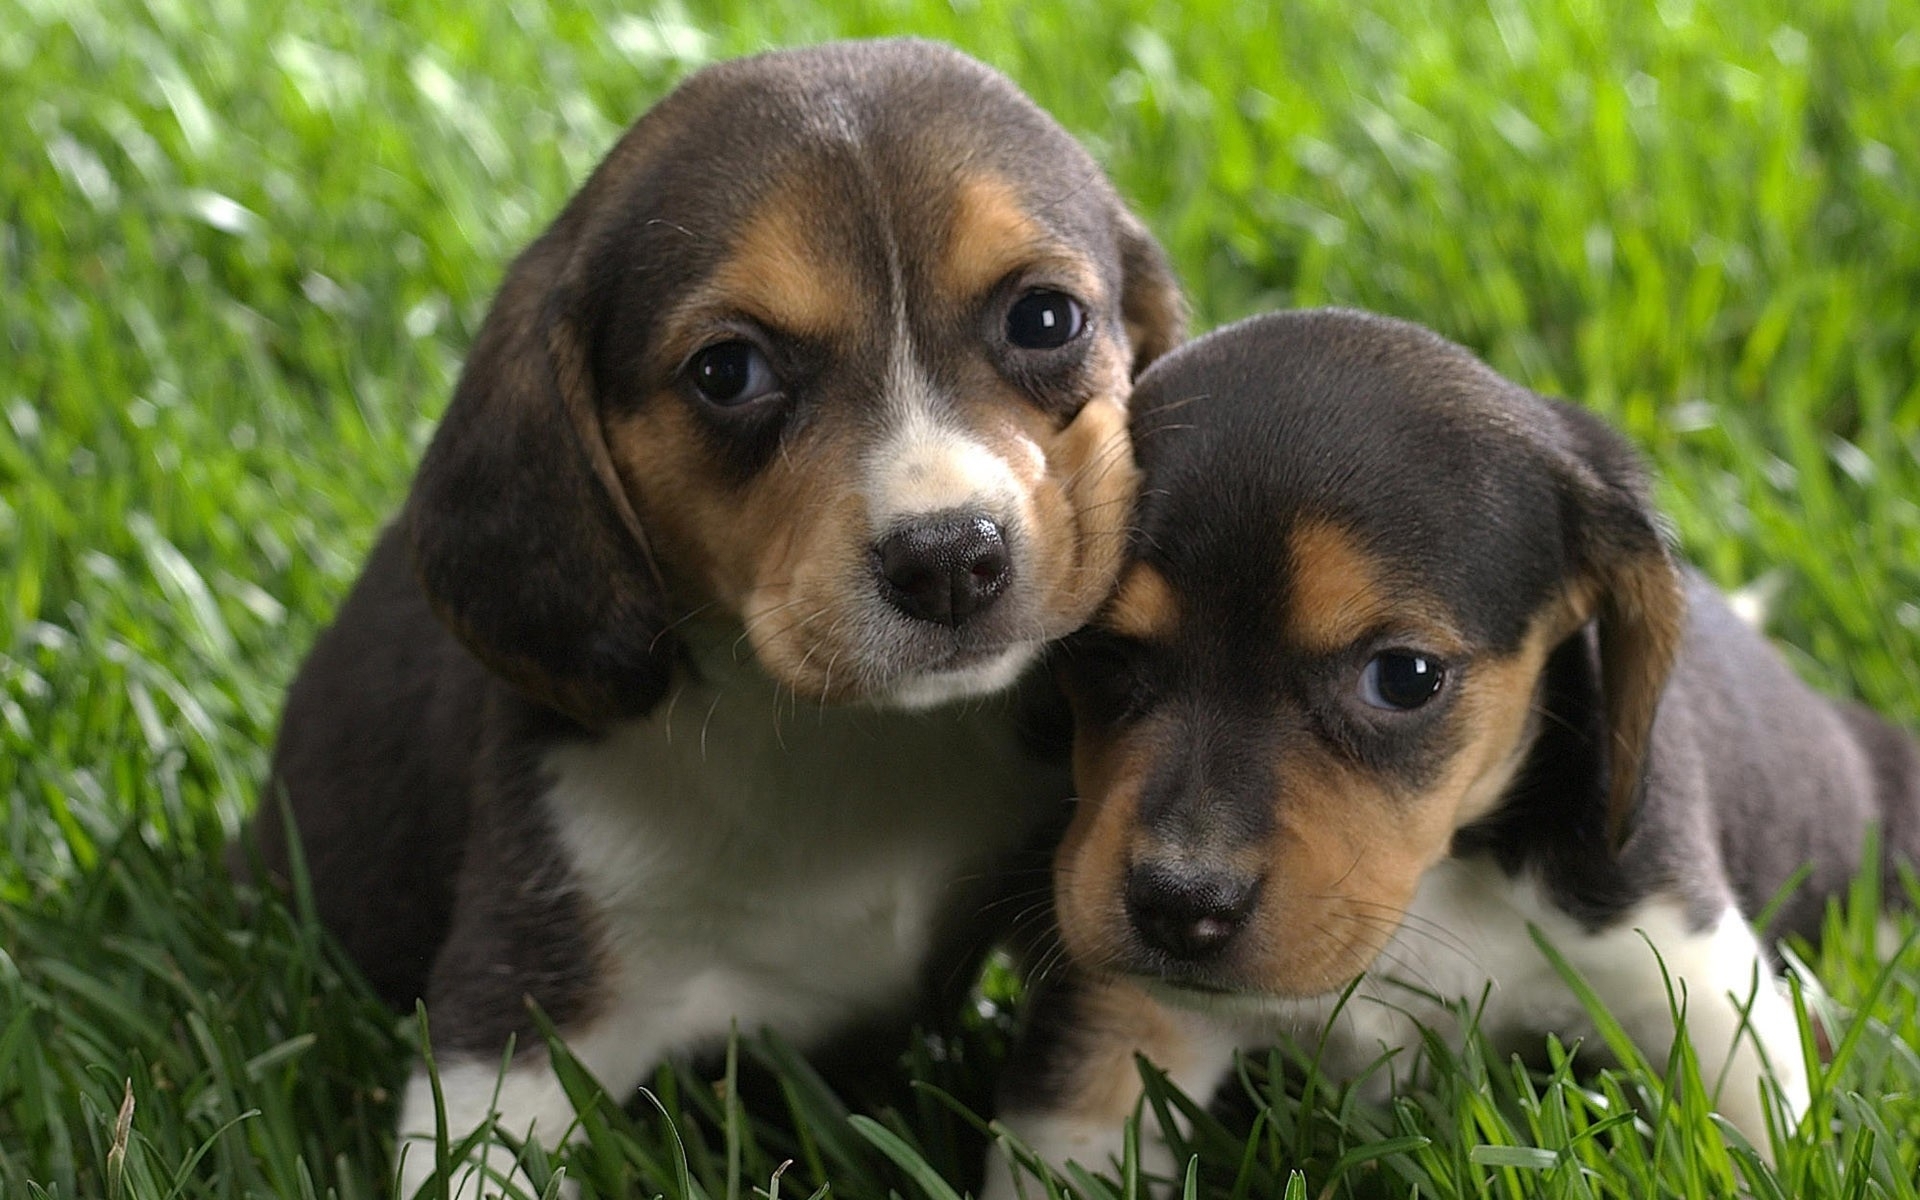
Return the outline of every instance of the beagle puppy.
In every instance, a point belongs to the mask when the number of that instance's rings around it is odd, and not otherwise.
[[[1516,386],[1438,335],[1400,321],[1332,309],[1256,317],[1187,344],[1142,377],[1131,406],[1142,497],[1123,583],[1091,627],[1057,651],[1075,719],[1076,812],[1056,859],[1057,917],[1073,976],[1041,997],[1005,1100],[1004,1122],[1048,1163],[1109,1167],[1141,1094],[1137,1052],[1202,1101],[1226,1078],[1236,1048],[1326,1038],[1325,1069],[1350,1079],[1399,1050],[1368,1082],[1388,1090],[1418,1056],[1418,1027],[1449,1029],[1463,1000],[1497,1048],[1512,1052],[1587,1031],[1586,1011],[1529,934],[1538,928],[1657,1063],[1674,1038],[1663,966],[1685,995],[1687,1033],[1722,1113],[1764,1152],[1771,1106],[1791,1124],[1808,1106],[1808,1085],[1793,1010],[1776,985],[1768,947],[1784,934],[1817,935],[1824,907],[1856,874],[1869,825],[1879,826],[1887,873],[1920,860],[1920,747],[1871,712],[1815,695],[1710,584],[1669,557],[1636,454],[1594,415]],[[1749,923],[1808,867],[1763,929]],[[1004,1160],[988,1195],[1015,1194]]]
[[[574,1119],[529,1011],[535,1003],[613,1096],[626,1095],[664,1059],[722,1046],[732,1029],[770,1028],[803,1047],[900,1048],[873,1036],[968,988],[992,933],[981,920],[1022,848],[1048,849],[1067,813],[1066,765],[1038,759],[1005,695],[1048,642],[1082,625],[1114,585],[1134,482],[1124,411],[1133,373],[1184,336],[1184,304],[1162,253],[1081,146],[997,72],[937,44],[886,40],[771,53],[700,70],[638,121],[506,276],[404,505],[290,689],[253,851],[277,878],[291,875],[277,795],[287,798],[320,916],[384,998],[404,1009],[425,997],[450,1134],[457,1140],[498,1112],[501,1131],[555,1145]],[[416,1068],[400,1108],[403,1195],[434,1175],[435,1104],[426,1073]],[[482,1186],[465,1164],[454,1187],[470,1195]]]

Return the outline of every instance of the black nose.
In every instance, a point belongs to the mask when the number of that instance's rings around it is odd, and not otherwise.
[[[901,526],[886,535],[874,547],[874,567],[889,601],[903,612],[916,619],[956,626],[993,604],[1011,579],[1011,560],[1000,525],[985,516],[972,514],[925,519]]]
[[[1199,961],[1218,955],[1245,924],[1256,903],[1260,879],[1230,872],[1149,862],[1133,865],[1127,877],[1125,904],[1137,933],[1150,946],[1182,960]]]

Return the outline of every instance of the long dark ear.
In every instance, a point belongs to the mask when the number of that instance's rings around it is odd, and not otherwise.
[[[472,349],[453,398],[416,477],[407,512],[420,580],[436,614],[489,668],[531,697],[591,727],[650,708],[666,691],[674,652],[664,638],[666,595],[606,446],[569,269],[571,245],[563,222],[523,254],[500,291]]]
[[[1657,711],[1682,639],[1687,607],[1679,573],[1660,530],[1642,462],[1626,440],[1586,410],[1554,402],[1570,438],[1566,472],[1570,495],[1569,548],[1597,625],[1608,742],[1608,831],[1615,848],[1624,841],[1644,787],[1649,747]]]
[[[1122,208],[1117,215],[1116,233],[1122,266],[1122,315],[1133,353],[1132,374],[1136,378],[1149,364],[1187,339],[1188,311],[1185,298],[1163,249],[1136,216]]]

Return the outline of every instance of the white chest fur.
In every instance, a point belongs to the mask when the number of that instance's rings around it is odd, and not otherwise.
[[[1488,861],[1446,860],[1427,871],[1399,928],[1354,993],[1336,1015],[1337,998],[1279,1003],[1270,1012],[1286,1030],[1313,1043],[1330,1020],[1334,1021],[1329,1047],[1339,1061],[1330,1065],[1340,1074],[1356,1072],[1389,1048],[1409,1052],[1418,1046],[1418,1026],[1448,1028],[1461,1002],[1474,1011],[1482,1031],[1501,1049],[1536,1044],[1544,1030],[1576,1035],[1589,1026],[1583,1008],[1534,941],[1529,927],[1536,928],[1581,971],[1641,976],[1640,959],[1651,957],[1648,939],[1670,951],[1690,940],[1677,905],[1653,902],[1620,926],[1594,935],[1547,901],[1533,880],[1508,877]]]
[[[919,983],[941,916],[996,858],[1021,844],[1065,802],[1069,780],[1024,755],[1001,700],[910,713],[800,707],[750,666],[734,667],[723,643],[720,666],[682,689],[656,715],[627,724],[600,740],[551,750],[544,765],[552,781],[543,799],[574,884],[592,911],[605,1000],[589,1019],[562,1030],[572,1054],[615,1096],[625,1097],[662,1059],[718,1046],[736,1026],[745,1035],[769,1027],[801,1047],[847,1023],[907,1001]],[[552,1144],[573,1123],[573,1108],[543,1054],[520,1056],[503,1074],[496,1056],[439,1060],[449,1129],[472,1129],[497,1110],[502,1129]],[[402,1104],[401,1137],[428,1136],[436,1125],[433,1089],[417,1069]],[[403,1170],[404,1195],[431,1175],[433,1157],[416,1146]],[[480,1174],[466,1169],[455,1194],[481,1195]]]
[[[770,685],[742,671],[718,684],[692,685],[658,716],[627,725],[596,744],[565,747],[549,755],[551,815],[578,885],[598,915],[615,1000],[588,1037],[617,1037],[651,1057],[724,1039],[735,1021],[744,1032],[766,1025],[803,1044],[851,1016],[902,1001],[914,985],[940,914],[960,884],[1014,845],[1064,796],[1064,783],[1023,756],[1007,721],[979,710],[894,713],[852,709],[792,710]]]
[[[1724,1078],[1719,1107],[1752,1137],[1763,1139],[1760,1052],[1770,1061],[1790,1114],[1806,1108],[1806,1089],[1793,1019],[1746,920],[1730,906],[1706,929],[1693,928],[1678,900],[1654,897],[1604,929],[1590,930],[1549,902],[1535,880],[1509,876],[1485,860],[1446,860],[1428,871],[1401,926],[1343,1009],[1332,999],[1277,1004],[1243,1025],[1244,1044],[1268,1040],[1277,1026],[1312,1047],[1326,1030],[1327,1068],[1337,1075],[1354,1075],[1390,1050],[1399,1050],[1394,1066],[1369,1080],[1381,1091],[1391,1087],[1419,1043],[1419,1028],[1452,1029],[1462,1001],[1498,1051],[1536,1050],[1547,1031],[1571,1040],[1592,1031],[1590,1015],[1531,935],[1537,928],[1655,1063],[1663,1061],[1672,1038],[1669,992],[1685,997],[1688,1032],[1709,1081]]]

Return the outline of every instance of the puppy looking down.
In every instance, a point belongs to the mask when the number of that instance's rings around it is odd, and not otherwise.
[[[1113,587],[1134,483],[1124,410],[1133,372],[1184,336],[1184,306],[1160,251],[1076,142],[996,72],[935,44],[881,41],[774,53],[703,69],[642,117],[506,276],[405,504],[290,690],[268,792],[288,798],[322,918],[388,1001],[427,1000],[452,1137],[478,1127],[496,1104],[503,1130],[554,1145],[573,1119],[526,1004],[535,1001],[598,1080],[622,1097],[660,1062],[768,1026],[805,1048],[895,1046],[858,1032],[895,1024],[971,984],[1001,868],[1065,818],[1065,773],[1027,752],[1003,693],[1048,641],[1079,627]],[[424,1071],[416,1071],[402,1104],[403,1195],[432,1176],[434,1104]],[[269,870],[288,873],[288,838],[270,798],[252,835]]]
[[[1920,748],[1871,712],[1815,695],[1708,583],[1669,557],[1635,453],[1594,415],[1507,382],[1459,347],[1413,325],[1349,311],[1256,317],[1187,344],[1142,377],[1131,415],[1142,479],[1132,556],[1112,603],[1059,653],[1076,723],[1077,810],[1056,861],[1057,919],[1077,974],[1042,998],[1002,1118],[1050,1163],[1108,1167],[1141,1091],[1133,1055],[1145,1054],[1201,1100],[1224,1080],[1234,1049],[1327,1035],[1325,1069],[1352,1078],[1391,1049],[1414,1061],[1420,1024],[1446,1029],[1464,1000],[1500,1049],[1537,1051],[1544,1032],[1585,1033],[1587,1013],[1528,933],[1537,925],[1656,1062],[1674,1038],[1661,962],[1686,994],[1687,1031],[1721,1112],[1764,1151],[1772,1087],[1789,1122],[1809,1100],[1795,1018],[1774,979],[1767,946],[1786,933],[1816,936],[1824,907],[1855,875],[1869,825],[1879,825],[1887,873],[1920,860]],[[1811,872],[1757,932],[1750,923],[1805,864]],[[989,1195],[1014,1194],[1004,1162]],[[1356,992],[1335,1018],[1337,994],[1358,977]]]

